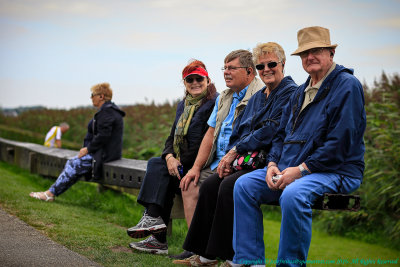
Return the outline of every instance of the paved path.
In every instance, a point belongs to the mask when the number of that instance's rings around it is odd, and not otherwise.
[[[0,265],[5,267],[14,266],[22,267],[27,266],[101,266],[94,262],[93,262],[79,254],[70,250],[63,246],[54,242],[35,229],[16,217],[11,215],[0,209]]]

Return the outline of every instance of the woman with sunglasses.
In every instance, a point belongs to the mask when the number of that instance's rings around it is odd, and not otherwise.
[[[233,190],[236,180],[242,175],[251,171],[251,169],[240,170],[235,172],[232,168],[232,163],[238,154],[263,150],[268,152],[273,138],[279,126],[282,109],[297,86],[290,76],[284,77],[284,66],[286,59],[284,51],[278,43],[269,42],[260,44],[253,50],[253,59],[261,79],[267,85],[251,97],[244,111],[236,119],[226,154],[219,163],[217,173],[207,178],[200,187],[198,200],[194,215],[183,247],[186,250],[198,254],[187,259],[173,262],[177,264],[190,264],[194,266],[207,266],[217,263],[217,258],[224,260],[223,266],[231,266],[234,253],[232,246],[233,230]]]
[[[146,174],[143,181],[137,201],[146,208],[143,216],[136,226],[131,227],[127,231],[128,235],[134,238],[150,237],[139,242],[132,242],[129,246],[133,249],[141,251],[159,254],[168,254],[168,249],[166,237],[166,233],[175,194],[180,192],[179,186],[180,180],[192,166],[194,162],[203,137],[208,128],[207,121],[213,109],[217,95],[215,86],[211,82],[204,63],[195,59],[185,67],[182,72],[182,76],[185,89],[185,96],[183,100],[178,103],[175,120],[170,133],[165,143],[165,147],[161,157],[151,158],[148,162]]]
[[[102,174],[102,163],[104,163],[120,159],[122,155],[123,127],[124,127],[123,119],[125,112],[112,102],[113,91],[110,87],[109,83],[102,83],[92,86],[90,98],[94,107],[98,109],[93,118],[89,123],[87,132],[83,142],[83,148],[80,149],[78,156],[68,160],[63,170],[53,185],[47,191],[41,192],[31,192],[29,196],[44,201],[54,201],[56,196],[61,195],[79,180],[83,176],[96,179],[100,179]]]

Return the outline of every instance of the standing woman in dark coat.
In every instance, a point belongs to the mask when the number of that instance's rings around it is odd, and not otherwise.
[[[122,155],[123,123],[123,118],[126,114],[121,110],[111,101],[112,97],[112,90],[107,82],[92,86],[91,91],[91,98],[93,106],[99,109],[89,123],[88,131],[84,140],[84,147],[80,149],[78,156],[67,161],[64,169],[54,184],[46,192],[31,192],[30,196],[37,199],[45,201],[54,201],[55,197],[63,193],[79,180],[83,176],[90,176],[94,178],[101,178],[101,173],[102,163],[120,159]]]
[[[137,250],[159,254],[168,254],[168,248],[166,238],[166,231],[169,220],[175,194],[180,193],[179,184],[180,180],[192,166],[194,162],[203,137],[208,128],[207,121],[213,109],[217,95],[215,87],[208,75],[205,65],[201,61],[195,60],[188,64],[182,71],[182,76],[185,87],[185,98],[178,104],[177,108],[176,117],[169,136],[166,141],[164,150],[161,157],[151,158],[148,162],[147,169],[137,201],[146,208],[145,212],[143,216],[136,226],[132,227],[127,230],[128,235],[134,238],[150,237],[139,242],[131,242],[130,247]]]

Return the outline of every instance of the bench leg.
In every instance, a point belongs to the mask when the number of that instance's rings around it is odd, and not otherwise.
[[[167,235],[170,236],[172,235],[172,223],[173,223],[172,219],[169,219],[169,222],[167,228]]]

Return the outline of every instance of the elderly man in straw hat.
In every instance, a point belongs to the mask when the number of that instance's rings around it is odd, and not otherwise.
[[[234,228],[233,247],[235,251],[234,263],[251,265],[266,264],[263,238],[262,213],[259,203],[269,203],[279,201],[282,213],[282,218],[277,265],[282,266],[305,266],[311,240],[312,206],[317,198],[325,193],[349,193],[357,189],[362,182],[364,167],[363,155],[365,150],[363,136],[366,125],[366,118],[362,85],[353,75],[353,70],[337,64],[333,61],[336,45],[331,45],[329,30],[321,27],[307,27],[298,32],[298,48],[292,55],[300,56],[304,70],[310,75],[305,83],[296,90],[283,111],[280,128],[272,143],[272,147],[268,156],[268,164],[266,168],[254,171],[243,176],[237,180],[234,190]]]

